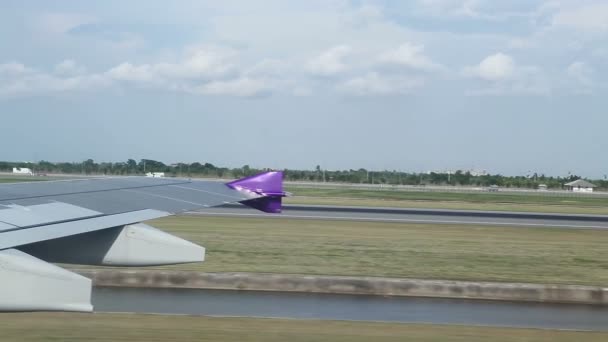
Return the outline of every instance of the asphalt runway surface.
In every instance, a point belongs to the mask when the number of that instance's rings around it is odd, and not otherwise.
[[[608,216],[597,215],[562,214],[540,213],[502,212],[494,211],[475,211],[428,209],[360,207],[319,206],[305,205],[285,205],[281,214],[268,214],[240,205],[225,205],[225,206],[206,209],[194,212],[189,212],[185,215],[217,216],[224,217],[261,217],[272,218],[336,220],[364,221],[373,222],[389,222],[430,224],[490,225],[520,227],[545,227],[575,229],[608,229]]]

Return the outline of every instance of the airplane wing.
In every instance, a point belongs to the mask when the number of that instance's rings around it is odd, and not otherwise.
[[[54,265],[49,262],[110,266],[151,266],[204,261],[205,248],[156,229],[140,222],[184,212],[238,202],[269,213],[280,213],[281,199],[285,195],[282,184],[282,172],[272,171],[227,183],[173,178],[129,177],[117,177],[6,184],[0,186],[0,311],[60,310],[65,311],[91,311],[91,280]]]

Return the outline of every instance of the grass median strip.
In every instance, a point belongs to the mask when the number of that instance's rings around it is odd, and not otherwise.
[[[512,203],[486,203],[461,201],[425,200],[405,200],[374,198],[354,198],[320,197],[294,196],[284,199],[285,204],[325,205],[334,206],[353,206],[376,207],[412,208],[435,209],[475,210],[496,211],[530,212],[551,213],[576,214],[608,215],[608,205],[586,206],[581,206],[577,204],[566,204],[568,203],[556,204]]]
[[[566,213],[595,214],[608,214],[608,197],[592,195],[562,196],[534,193],[483,193],[447,192],[379,190],[343,189],[332,189],[288,187],[288,190],[296,195],[285,200],[287,204],[311,204],[367,206],[401,207],[447,209],[510,211],[539,212]]]
[[[363,322],[241,318],[229,318],[128,314],[84,314],[62,313],[22,313],[20,314],[3,314],[0,327],[2,341],[24,341],[28,342],[51,341],[210,341],[218,342],[227,341],[253,342],[258,341],[270,342],[275,341],[404,341],[495,341],[499,342],[522,341],[608,341],[608,333],[528,329],[459,326]]]
[[[577,195],[571,194],[563,195],[551,194],[547,193],[529,192],[516,193],[510,192],[484,192],[480,191],[472,192],[440,191],[416,191],[383,189],[377,190],[338,188],[317,188],[291,187],[287,186],[288,191],[293,191],[296,195],[314,197],[335,197],[358,198],[375,199],[373,198],[403,200],[454,201],[467,202],[492,203],[512,203],[553,204],[569,204],[590,205],[594,206],[601,205],[608,205],[608,197],[603,196],[585,195]]]
[[[30,182],[34,182],[50,180],[49,178],[45,177],[20,176],[0,176],[0,184],[3,183],[11,183]]]
[[[249,218],[175,216],[150,222],[155,226],[207,247],[207,262],[172,266],[164,268],[213,272],[256,272],[418,278],[427,279],[440,279],[593,285],[608,286],[608,232],[596,230],[578,230],[539,228],[518,228],[451,225],[426,225],[395,223]]]

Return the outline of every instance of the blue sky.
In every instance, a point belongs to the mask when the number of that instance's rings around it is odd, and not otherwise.
[[[350,1],[342,0],[280,1],[229,1],[214,1],[7,1],[0,3],[0,108],[5,146],[0,153],[0,160],[79,161],[88,158],[103,161],[148,158],[171,162],[211,162],[218,165],[313,169],[317,164],[329,169],[367,168],[412,171],[456,169],[484,169],[493,173],[565,175],[570,172],[590,177],[603,177],[608,171],[605,155],[607,140],[608,5],[606,1],[526,0],[504,1],[474,0]]]

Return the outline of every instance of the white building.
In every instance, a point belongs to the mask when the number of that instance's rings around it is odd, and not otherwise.
[[[468,171],[471,175],[472,176],[477,177],[482,176],[486,176],[490,174],[485,170],[470,170]]]
[[[565,185],[568,189],[569,190],[575,192],[593,192],[593,189],[597,186],[583,179],[579,179],[572,182],[566,183]]]
[[[33,175],[33,173],[31,169],[27,168],[13,168],[13,173],[16,174],[29,175]]]
[[[146,177],[161,178],[165,177],[165,173],[163,172],[148,172],[147,174],[146,172]]]

